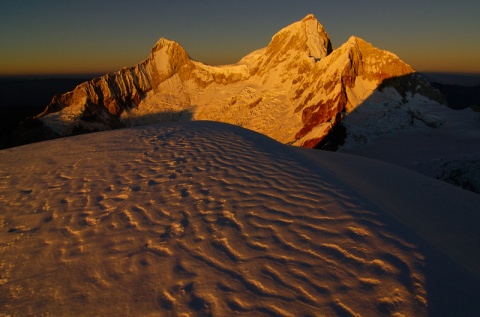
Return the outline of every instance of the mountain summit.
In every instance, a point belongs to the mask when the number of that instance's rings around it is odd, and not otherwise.
[[[444,103],[443,97],[409,66],[392,53],[378,49],[360,38],[352,37],[340,47],[334,50],[328,35],[313,15],[308,15],[302,20],[284,28],[274,35],[268,46],[251,53],[234,65],[212,66],[192,60],[178,43],[162,38],[156,43],[147,59],[137,65],[81,84],[71,92],[56,96],[37,119],[56,136],[66,136],[75,134],[150,123],[192,120],[211,120],[235,124],[267,135],[283,143],[306,147],[315,147],[344,116],[368,101],[392,107],[408,104],[419,100]]]

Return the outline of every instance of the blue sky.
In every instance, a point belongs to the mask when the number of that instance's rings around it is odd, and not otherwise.
[[[235,62],[253,50],[266,46],[274,34],[282,28],[305,17],[309,12],[314,14],[330,36],[334,47],[338,47],[352,35],[358,36],[380,48],[390,50],[419,71],[480,72],[480,18],[480,1],[467,0],[451,1],[432,0],[423,2],[410,0],[399,1],[349,0],[324,1],[304,0],[293,1],[247,0],[238,1],[230,0],[218,1],[208,0],[158,1],[149,0],[129,1],[85,0],[81,1],[37,0],[0,0],[0,75],[78,73],[104,73],[135,65],[147,57],[150,49],[160,37],[165,37],[180,43],[194,59],[210,64],[223,64]]]

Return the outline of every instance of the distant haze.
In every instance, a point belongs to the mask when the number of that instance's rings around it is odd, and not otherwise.
[[[480,73],[480,40],[478,34],[480,27],[480,2],[471,0],[447,2],[437,0],[426,2],[412,1],[362,1],[344,0],[327,2],[303,0],[293,2],[284,0],[244,1],[154,1],[146,0],[133,2],[124,0],[110,1],[40,1],[26,0],[22,1],[3,1],[0,5],[0,76],[12,75],[102,73],[112,72],[138,63],[147,57],[150,49],[160,37],[165,37],[180,43],[194,59],[210,64],[227,64],[234,63],[250,52],[266,46],[274,34],[281,28],[304,17],[307,13],[313,13],[328,32],[335,48],[344,43],[352,34],[358,36],[382,49],[392,51],[418,71]]]
[[[458,74],[453,73],[431,72],[426,72],[422,73],[429,82],[435,82],[443,84],[465,86],[480,86],[480,74],[466,74],[456,73]]]

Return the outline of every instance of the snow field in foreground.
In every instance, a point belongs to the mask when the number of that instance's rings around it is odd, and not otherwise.
[[[362,316],[388,315],[423,316],[447,304],[438,299],[459,292],[455,281],[463,274],[477,281],[480,275],[477,227],[480,222],[475,212],[480,200],[478,196],[412,172],[406,173],[387,164],[340,154],[306,151],[285,146],[259,134],[229,125],[207,121],[147,126],[61,139],[0,151],[0,313],[16,315],[160,315],[224,316],[228,315],[303,316],[319,315]],[[434,270],[440,267],[447,272],[463,272],[454,279]],[[471,309],[476,295],[468,292],[466,309]]]

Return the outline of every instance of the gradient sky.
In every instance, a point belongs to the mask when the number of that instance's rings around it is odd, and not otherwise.
[[[352,35],[358,36],[380,48],[391,51],[419,71],[431,71],[480,73],[480,0],[445,1],[441,0],[420,1],[416,0],[340,0],[330,1],[308,0],[221,0],[167,0],[85,0],[79,1],[57,0],[0,0],[0,76],[34,74],[99,73],[115,71],[125,66],[133,66],[145,59],[160,36],[179,42],[192,58],[208,64],[224,64],[233,63],[252,51],[266,46],[274,34],[282,28],[305,17],[309,13],[313,13],[324,27],[329,35],[335,48],[341,45]]]

